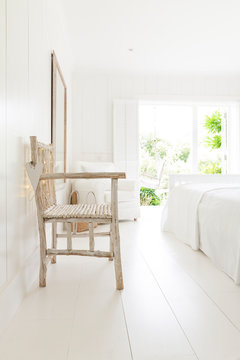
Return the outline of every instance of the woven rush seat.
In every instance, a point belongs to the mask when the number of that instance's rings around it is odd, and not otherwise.
[[[100,205],[92,204],[78,204],[74,205],[53,205],[43,212],[43,216],[45,219],[58,218],[84,218],[82,217],[89,218],[107,218],[111,219],[112,216],[111,211],[111,205],[107,204],[98,204]]]

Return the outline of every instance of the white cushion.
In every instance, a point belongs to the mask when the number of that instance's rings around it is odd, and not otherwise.
[[[130,191],[118,191],[118,200],[119,202],[123,202],[134,201],[135,200],[135,196],[134,192]],[[104,200],[104,202],[109,203],[111,202],[111,191],[105,191]]]
[[[140,216],[139,209],[139,190],[138,192],[139,185],[136,180],[130,180],[120,179],[118,188],[119,210],[119,219],[123,220],[136,218]],[[81,179],[82,180],[72,181],[73,186],[73,190],[75,189],[79,191],[80,199],[81,202],[85,202],[87,195],[89,191],[93,191],[96,196],[98,204],[105,202],[110,203],[111,199],[111,183],[110,179],[93,179],[89,180]],[[71,168],[71,171],[76,172],[112,172],[119,171],[112,162],[96,162],[76,161]],[[88,196],[89,202],[91,197],[93,196]]]
[[[76,161],[75,163],[74,161],[74,165],[72,168],[74,172],[115,172],[116,170],[114,163],[110,162],[90,162],[80,161]],[[98,181],[104,184],[104,190],[110,190],[111,188],[111,180],[109,179],[95,179]]]
[[[138,192],[139,186],[139,184],[137,180],[129,179],[119,179],[118,185],[118,189],[122,191],[133,191]]]

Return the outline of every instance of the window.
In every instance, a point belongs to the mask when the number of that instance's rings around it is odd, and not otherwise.
[[[167,183],[167,175],[170,173],[195,173],[208,174],[233,172],[239,162],[239,126],[238,113],[239,106],[237,103],[219,104],[203,104],[199,103],[193,104],[178,104],[174,103],[168,104],[144,102],[139,105],[140,164],[140,175],[148,173],[156,177],[159,158],[166,160],[165,165],[165,175],[163,178],[161,187],[166,189]]]
[[[190,173],[192,166],[191,154],[192,152],[192,111],[191,107],[178,105],[174,106],[162,105],[144,106],[140,107],[139,115],[140,143],[140,173],[142,176],[153,177],[157,178],[161,164],[164,160],[164,170],[162,182],[164,188],[168,188],[168,178],[167,174],[173,172]]]

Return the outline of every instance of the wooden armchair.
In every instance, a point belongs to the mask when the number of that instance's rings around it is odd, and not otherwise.
[[[31,145],[31,155],[32,161],[26,165],[27,171],[34,190],[37,209],[39,233],[40,239],[40,263],[39,286],[46,287],[46,281],[47,263],[50,258],[52,263],[56,263],[56,255],[77,255],[84,256],[105,257],[114,260],[116,281],[116,287],[119,291],[123,289],[123,283],[120,248],[120,240],[118,219],[117,196],[118,178],[125,178],[125,173],[54,173],[54,149],[52,145],[47,145],[37,142],[36,136],[30,137]],[[56,202],[55,185],[53,180],[60,179],[84,179],[100,178],[107,178],[111,179],[111,205],[105,204],[95,205],[97,204],[57,205]],[[72,238],[86,236],[72,231],[72,225],[78,222],[89,222],[89,250],[74,250],[72,247]],[[110,236],[110,251],[105,251],[95,250],[94,240],[94,236]],[[94,233],[93,222],[110,224],[110,232]],[[52,248],[47,248],[45,226],[46,223],[52,223]],[[57,238],[62,237],[67,238],[67,249],[57,249]],[[66,234],[57,234],[56,225],[58,222],[67,224],[67,230]]]

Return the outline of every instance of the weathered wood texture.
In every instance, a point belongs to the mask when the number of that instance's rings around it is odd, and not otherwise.
[[[55,186],[53,180],[43,182],[39,182],[37,187],[35,191],[35,195],[37,210],[39,232],[40,242],[40,260],[39,283],[39,287],[46,287],[47,258],[46,257],[46,238],[45,225],[44,220],[42,214],[44,209],[56,203],[55,190]],[[43,166],[43,173],[53,172],[54,168],[53,149],[51,146],[42,146],[42,144],[38,144],[37,139],[34,135],[30,139],[31,145],[32,165],[36,166],[39,161]],[[49,194],[49,197],[46,195]]]
[[[52,263],[56,263],[56,255],[78,255],[83,256],[106,257],[114,261],[116,280],[116,287],[119,291],[123,289],[123,282],[120,247],[120,242],[118,218],[118,206],[117,191],[119,178],[125,178],[125,173],[86,173],[54,174],[54,150],[52,145],[45,145],[37,142],[37,137],[31,137],[31,146],[32,160],[31,165],[33,169],[40,163],[43,164],[43,173],[40,178],[35,190],[35,196],[37,208],[38,221],[40,240],[40,262],[39,285],[43,287],[46,286],[46,279],[47,263],[50,256]],[[56,205],[56,198],[54,180],[62,178],[67,179],[90,178],[111,178],[111,205],[107,204],[92,204]],[[82,237],[86,234],[77,234],[75,224],[79,222],[85,222],[89,223],[89,250],[82,250],[72,249],[72,238]],[[110,236],[110,252],[95,250],[95,245],[94,236]],[[94,222],[101,223],[110,223],[110,232],[106,232],[94,234]],[[52,223],[52,248],[47,249],[45,225],[48,222]],[[67,249],[61,250],[57,249],[57,238],[67,238]],[[66,223],[67,229],[67,234],[57,234],[57,222]]]
[[[67,223],[67,248],[70,252],[72,249],[72,243],[71,228],[71,223]]]
[[[75,233],[73,232],[71,236],[73,237],[71,238],[82,238],[87,237],[90,235],[86,232],[87,233]],[[103,237],[110,236],[110,232],[103,232],[99,233],[94,233],[94,237]],[[67,238],[67,234],[57,234],[57,238]]]
[[[55,249],[57,248],[57,223],[52,223],[52,248]],[[55,254],[52,258],[51,263],[52,261],[52,264],[56,263],[56,257]]]
[[[46,174],[50,174],[54,173],[54,150],[52,145],[46,145],[37,142],[37,138],[35,136],[31,136],[30,138],[31,144],[32,160],[32,164],[34,167],[37,163],[41,163],[43,167],[42,172],[42,176]],[[38,199],[41,210],[42,211],[47,209],[56,203],[55,184],[53,179],[47,179],[39,182],[36,192],[38,195]]]
[[[91,216],[91,218],[87,217],[79,218],[81,217],[78,217],[74,218],[49,218],[51,219],[45,218],[45,223],[49,223],[60,222],[64,223],[69,222],[74,223],[85,222],[89,222],[93,220],[93,219]],[[94,220],[98,222],[97,223],[107,224],[108,223],[110,224],[112,221],[112,217],[104,218],[96,217]]]
[[[47,174],[43,174],[40,178],[41,180],[58,179],[83,179],[81,178],[87,179],[100,178],[119,179],[124,179],[126,178],[126,174],[121,172],[106,172],[108,173],[102,172],[85,172],[83,173],[63,173]]]
[[[114,253],[110,252],[102,251],[98,250],[94,251],[88,250],[63,250],[65,249],[58,250],[52,249],[48,249],[47,252],[48,255],[54,255],[52,254],[61,255],[77,255],[86,256],[105,257],[112,257]]]
[[[55,53],[53,50],[51,58],[52,62],[51,77],[51,128],[51,141],[54,147],[54,153],[55,155],[56,145],[56,137],[57,131],[56,126],[57,126],[56,122],[57,106],[57,74],[58,74],[63,86],[64,90],[64,104],[60,104],[64,106],[64,172],[66,172],[67,149],[67,87],[58,61]]]
[[[89,245],[90,251],[94,251],[95,244],[94,239],[94,231],[93,222],[90,222],[89,225]]]
[[[118,214],[118,205],[117,207],[118,201],[118,179],[112,179],[111,186],[111,197],[112,219],[112,238],[114,254],[114,262],[115,270],[116,282],[116,286],[118,290],[122,290],[123,288],[123,284],[122,267],[121,262],[120,241],[119,229]]]

